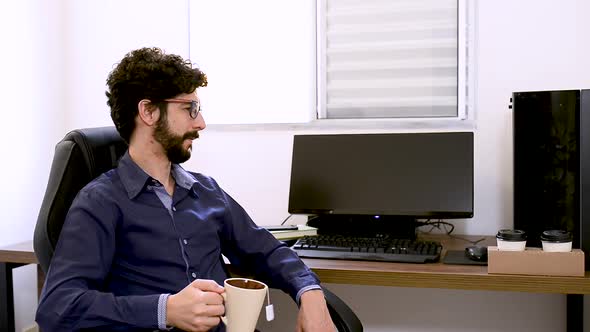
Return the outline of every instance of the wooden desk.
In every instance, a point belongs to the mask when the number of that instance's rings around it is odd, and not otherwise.
[[[590,272],[586,271],[585,277],[538,276],[487,274],[487,266],[465,265],[451,265],[440,262],[424,264],[390,263],[361,261],[351,261],[316,259],[304,259],[305,263],[317,274],[322,282],[329,283],[404,287],[503,291],[565,294],[567,298],[567,332],[583,331],[583,294],[590,294]],[[421,238],[439,241],[443,244],[442,258],[448,250],[462,250],[470,244],[464,240],[440,235],[430,235]],[[495,238],[488,236],[477,245],[493,246],[497,244]],[[473,241],[483,238],[480,236],[461,236],[461,238]]]
[[[441,263],[418,264],[328,260],[324,259],[304,259],[305,263],[326,283],[428,288],[505,291],[567,294],[568,331],[582,331],[583,313],[583,294],[590,294],[590,273],[586,272],[585,277],[561,277],[488,274],[486,266],[449,265]],[[12,268],[28,264],[38,264],[33,251],[32,241],[26,242],[0,248],[0,331],[14,331],[14,310],[13,305]],[[444,247],[442,256],[443,258],[447,250],[461,250],[469,244],[465,241],[453,239],[446,236],[427,236],[429,238],[441,241]],[[44,277],[43,273],[38,266],[38,291],[42,288]],[[495,240],[489,236],[485,241],[480,242],[479,245],[495,245]],[[465,237],[472,240],[482,237],[472,236]]]
[[[32,241],[28,241],[0,248],[0,331],[15,331],[14,312],[14,302],[12,269],[25,265],[38,263],[37,259],[34,253]],[[44,280],[44,273],[37,264],[37,277],[38,283],[37,287],[38,295],[40,294]]]
[[[487,266],[463,265],[451,265],[440,262],[424,264],[392,263],[384,262],[354,261],[348,261],[321,259],[303,259],[308,266],[319,276],[322,282],[330,283],[406,287],[455,289],[472,290],[511,291],[523,292],[573,294],[590,294],[590,272],[586,272],[585,277],[562,277],[515,275],[487,274]],[[443,236],[430,236],[425,238],[440,241],[443,245],[442,258],[448,250],[461,250],[470,245],[468,242]],[[477,245],[496,245],[495,238],[487,237]],[[471,241],[482,238],[475,236],[464,236]]]

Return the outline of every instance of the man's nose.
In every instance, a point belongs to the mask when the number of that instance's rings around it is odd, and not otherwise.
[[[194,123],[193,127],[197,130],[202,130],[206,128],[206,125],[202,112],[199,112],[199,113],[196,119],[194,119]]]

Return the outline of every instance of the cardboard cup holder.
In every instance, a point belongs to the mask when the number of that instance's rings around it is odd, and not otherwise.
[[[506,251],[500,250],[495,245],[488,247],[488,273],[493,274],[508,274],[531,275],[556,276],[572,276],[583,277],[585,273],[584,258],[584,252],[579,249],[573,249],[569,252],[554,252],[544,251],[540,248],[527,248],[522,251]]]

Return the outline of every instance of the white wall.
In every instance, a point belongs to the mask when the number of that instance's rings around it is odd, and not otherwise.
[[[214,1],[206,0],[190,0],[190,15],[197,19],[190,27],[190,54],[194,54],[193,59],[208,76],[208,87],[199,93],[203,105],[204,113],[209,124],[284,123],[307,122],[315,117],[315,85],[309,83],[315,80],[316,66],[315,42],[309,42],[315,40],[315,0],[286,1],[266,0],[249,1],[237,0]],[[250,111],[255,105],[255,112]]]
[[[65,23],[67,27],[65,34],[66,43],[63,54],[68,64],[65,70],[67,80],[66,85],[67,94],[66,127],[69,129],[112,125],[105,95],[107,75],[127,52],[137,48],[158,46],[169,52],[178,54],[186,58],[189,52],[188,35],[188,0],[169,0],[165,2],[158,0],[111,0],[89,1],[63,0],[65,4]]]
[[[184,56],[188,56],[188,0],[162,1],[116,0],[88,2],[62,0],[62,6],[49,6],[40,0],[16,1],[0,4],[0,20],[3,45],[12,45],[0,54],[0,61],[11,64],[0,89],[9,125],[2,132],[2,153],[17,157],[18,164],[2,164],[1,168],[7,176],[10,190],[2,191],[2,207],[8,217],[3,219],[0,245],[30,239],[39,203],[43,193],[54,143],[69,129],[111,124],[104,94],[106,77],[113,64],[126,52],[136,47],[155,45]],[[590,31],[590,22],[581,15],[590,12],[590,4],[584,0],[566,0],[559,2],[549,0],[479,1],[478,20],[477,126],[475,133],[475,218],[456,222],[458,234],[494,234],[500,227],[512,226],[512,126],[508,102],[512,91],[549,89],[590,88],[590,47],[583,32]],[[354,308],[369,332],[396,331],[565,331],[565,297],[561,295],[497,292],[394,288],[327,284]],[[287,216],[287,203],[292,137],[295,130],[217,130],[207,129],[195,147],[195,156],[186,164],[187,168],[213,175],[250,213],[259,224],[275,224]],[[32,270],[18,277],[16,295],[25,304],[20,308],[19,327],[28,326],[32,320],[34,301],[30,294],[33,285]],[[281,315],[265,331],[284,331],[284,323],[293,321],[289,300],[280,292],[273,292],[273,300]],[[198,54],[192,54],[193,62],[198,62]],[[216,33],[203,27],[202,33]],[[250,101],[245,107],[256,107]]]
[[[63,9],[59,1],[51,2],[40,0],[0,1],[0,43],[2,47],[0,58],[2,69],[0,84],[0,100],[2,100],[2,113],[3,125],[0,131],[0,151],[3,161],[0,167],[0,172],[4,174],[3,181],[4,189],[0,191],[0,209],[3,214],[0,226],[0,246],[11,244],[32,239],[33,230],[41,200],[44,193],[55,142],[64,129],[63,123],[64,111],[63,96],[63,59],[60,53],[63,42],[63,35],[61,21]],[[34,266],[26,266],[14,270],[16,326],[18,331],[32,324],[36,299],[36,275]]]

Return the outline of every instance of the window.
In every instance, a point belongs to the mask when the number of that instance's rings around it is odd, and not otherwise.
[[[468,76],[473,57],[468,38],[469,32],[467,0],[305,0],[289,1],[259,0],[252,2],[233,0],[219,2],[204,0],[190,0],[189,5],[189,58],[209,76],[209,87],[200,90],[205,119],[209,125],[280,124],[298,124],[294,128],[315,128],[333,124],[353,127],[365,124],[370,127],[388,126],[415,120],[422,121],[415,128],[421,128],[424,119],[436,119],[435,127],[447,128],[472,117],[467,106],[473,105],[467,92],[474,75]]]
[[[451,0],[318,0],[318,119],[400,118],[440,118],[467,119],[467,78],[468,42],[467,8],[463,1]]]

